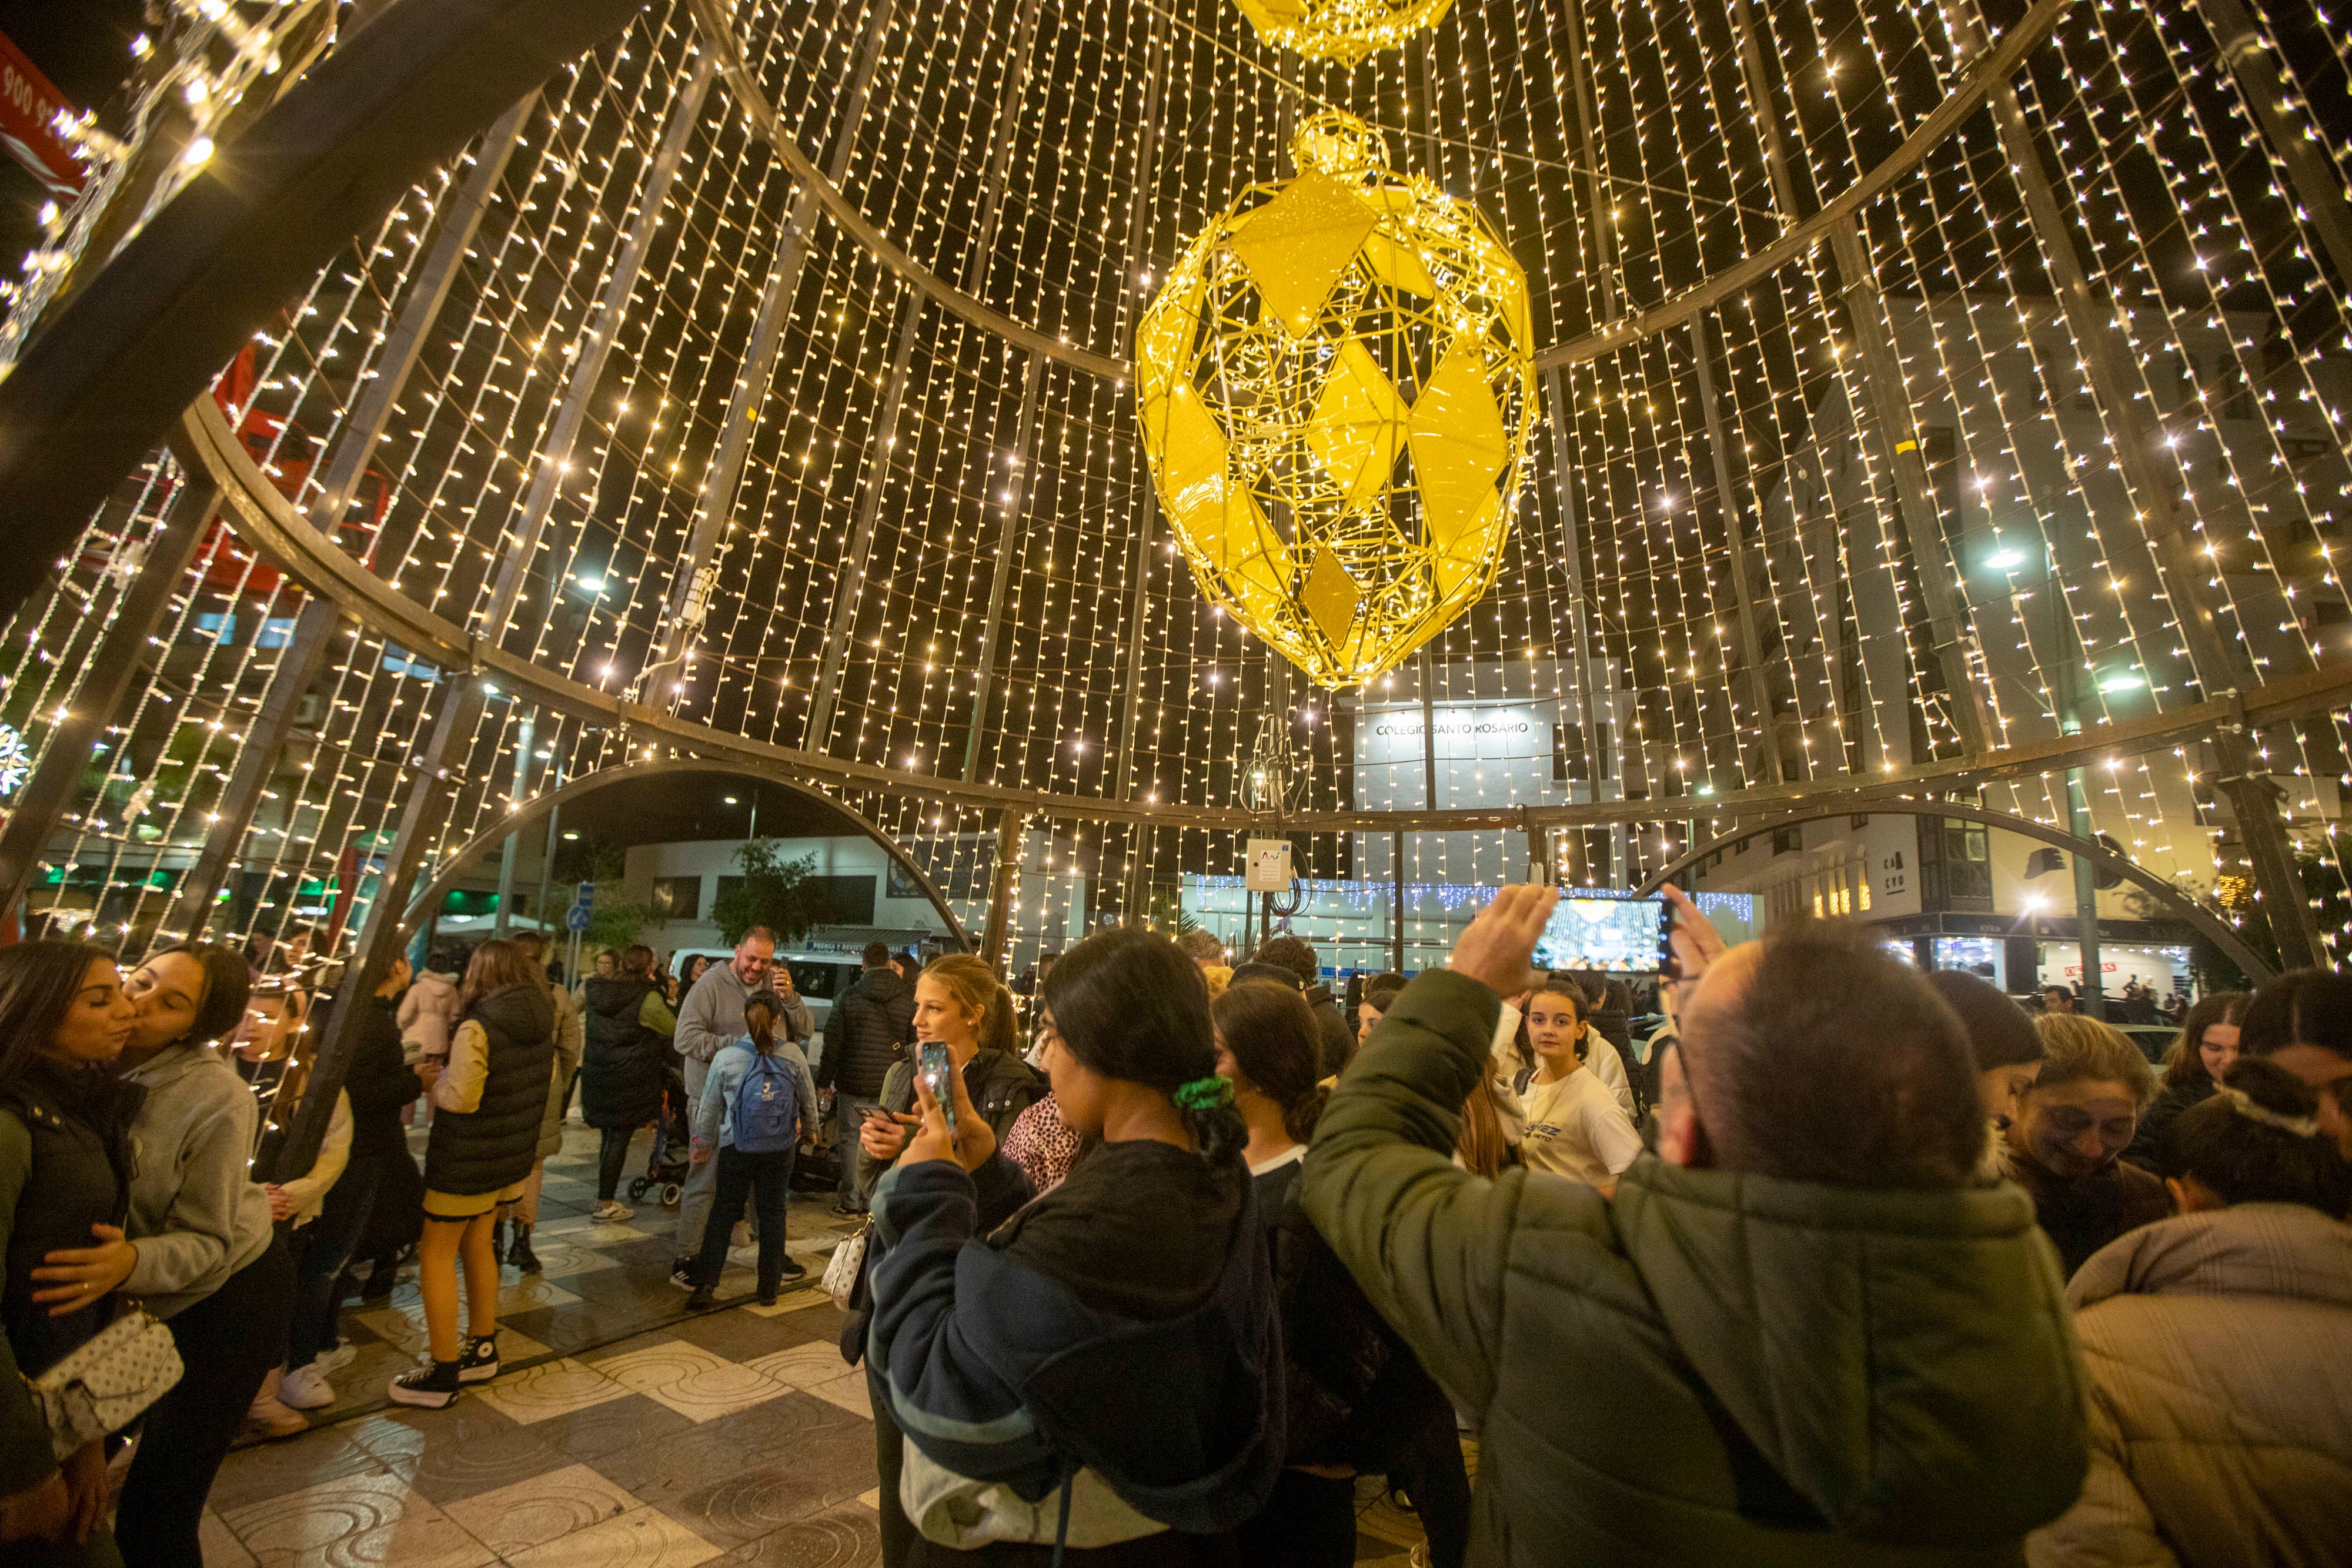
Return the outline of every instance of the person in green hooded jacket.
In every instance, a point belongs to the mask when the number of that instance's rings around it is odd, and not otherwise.
[[[1728,952],[1695,906],[1672,888],[1680,977],[1661,987],[1683,1027],[1664,1065],[1657,1152],[1636,1157],[1610,1199],[1591,1187],[1527,1169],[1484,1180],[1452,1164],[1459,1111],[1500,1031],[1517,1027],[1501,998],[1523,991],[1555,891],[1509,887],[1465,932],[1448,969],[1423,973],[1394,1002],[1330,1097],[1301,1176],[1305,1208],[1381,1312],[1480,1429],[1471,1563],[1738,1564],[1741,1567],[2019,1563],[2023,1536],[2074,1502],[2088,1468],[2084,1384],[2055,1257],[2022,1190],[1974,1179],[1986,1132],[1959,1020],[1922,980],[1852,927],[1805,922]]]

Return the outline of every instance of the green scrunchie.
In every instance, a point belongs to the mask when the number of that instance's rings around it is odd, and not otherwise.
[[[1221,1076],[1212,1075],[1185,1082],[1175,1090],[1172,1099],[1181,1109],[1197,1112],[1229,1106],[1233,1099],[1233,1082]]]

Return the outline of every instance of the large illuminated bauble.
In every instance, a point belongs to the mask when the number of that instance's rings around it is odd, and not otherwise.
[[[1433,26],[1449,9],[1453,0],[1235,0],[1239,7],[1265,40],[1315,59],[1353,64],[1379,50],[1401,46],[1411,35]]]
[[[1289,182],[1250,186],[1189,246],[1148,309],[1137,334],[1138,421],[1161,506],[1202,591],[1320,685],[1359,685],[1394,667],[1486,592],[1509,535],[1535,407],[1526,276],[1475,210],[1422,178],[1391,175],[1378,131],[1344,113],[1308,119],[1292,141],[1300,173]]]

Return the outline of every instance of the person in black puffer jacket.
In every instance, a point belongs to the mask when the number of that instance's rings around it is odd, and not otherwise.
[[[336,1350],[340,1292],[336,1285],[366,1230],[386,1173],[396,1162],[409,1160],[400,1113],[417,1097],[420,1078],[406,1062],[396,1015],[399,999],[414,977],[405,956],[394,959],[392,972],[372,998],[352,1015],[352,1048],[342,1085],[351,1110],[352,1132],[347,1165],[327,1195],[318,1218],[302,1228],[296,1273],[296,1301],[286,1370],[277,1397],[294,1409],[318,1409],[332,1404],[336,1394],[318,1357]]]
[[[453,1403],[464,1385],[487,1382],[497,1376],[496,1322],[499,1267],[491,1236],[498,1212],[520,1196],[534,1164],[554,1067],[554,1010],[542,977],[515,944],[494,939],[476,948],[458,998],[460,1019],[446,1067],[424,1073],[436,1107],[425,1164],[425,1228],[419,1251],[419,1281],[434,1364],[394,1378],[386,1391],[394,1402],[438,1408]],[[460,1345],[457,1318],[457,1269],[462,1253],[467,1281],[467,1333]]]
[[[833,1091],[836,1149],[841,1158],[836,1214],[863,1213],[866,1203],[858,1180],[855,1155],[864,1114],[880,1104],[885,1080],[912,1040],[916,1003],[913,985],[894,969],[887,945],[870,942],[863,952],[864,975],[835,1000],[824,1030],[825,1041],[814,1080],[820,1094]]]
[[[1269,1232],[1283,1334],[1286,1464],[1267,1506],[1235,1533],[1242,1561],[1304,1568],[1344,1568],[1356,1555],[1355,1477],[1378,1473],[1409,1495],[1427,1533],[1432,1568],[1462,1568],[1467,1544],[1471,1493],[1451,1404],[1411,1351],[1382,1320],[1297,1205],[1303,1155],[1328,1092],[1317,1082],[1318,1030],[1308,1005],[1287,985],[1260,980],[1234,986],[1212,1002],[1219,1073],[1235,1084],[1234,1103],[1250,1131],[1245,1152],[1263,1222]]]
[[[37,1376],[108,1325],[119,1304],[116,1291],[47,1287],[32,1274],[52,1249],[89,1248],[94,1237],[121,1236],[129,1203],[130,1126],[146,1091],[117,1081],[104,1068],[129,1040],[137,1011],[121,990],[115,967],[106,953],[82,944],[37,940],[0,950],[0,1253],[5,1260],[5,1286],[0,1286],[0,1560],[31,1565],[120,1563],[114,1541],[104,1521],[108,1503],[103,1444],[93,1440],[60,1463],[54,1458],[48,1428],[26,1392],[25,1378]]]
[[[677,1021],[653,977],[654,954],[648,946],[634,945],[625,949],[620,976],[591,977],[584,988],[585,1047],[581,1071],[582,1111],[586,1124],[601,1131],[597,1201],[592,1218],[618,1221],[631,1214],[615,1201],[615,1196],[634,1133],[660,1115],[665,1070]]]

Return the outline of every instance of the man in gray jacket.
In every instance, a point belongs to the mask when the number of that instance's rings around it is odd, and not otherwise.
[[[757,925],[743,934],[729,964],[709,966],[697,981],[680,1006],[673,1043],[681,1058],[688,1105],[699,1103],[709,1064],[719,1051],[746,1036],[743,1003],[751,993],[773,984],[788,1005],[787,1031],[797,1043],[806,1041],[814,1029],[808,1007],[792,990],[788,974],[775,970],[775,936],[768,927]],[[679,1204],[673,1282],[691,1291],[691,1261],[698,1252],[715,1191],[716,1161],[690,1167]]]

